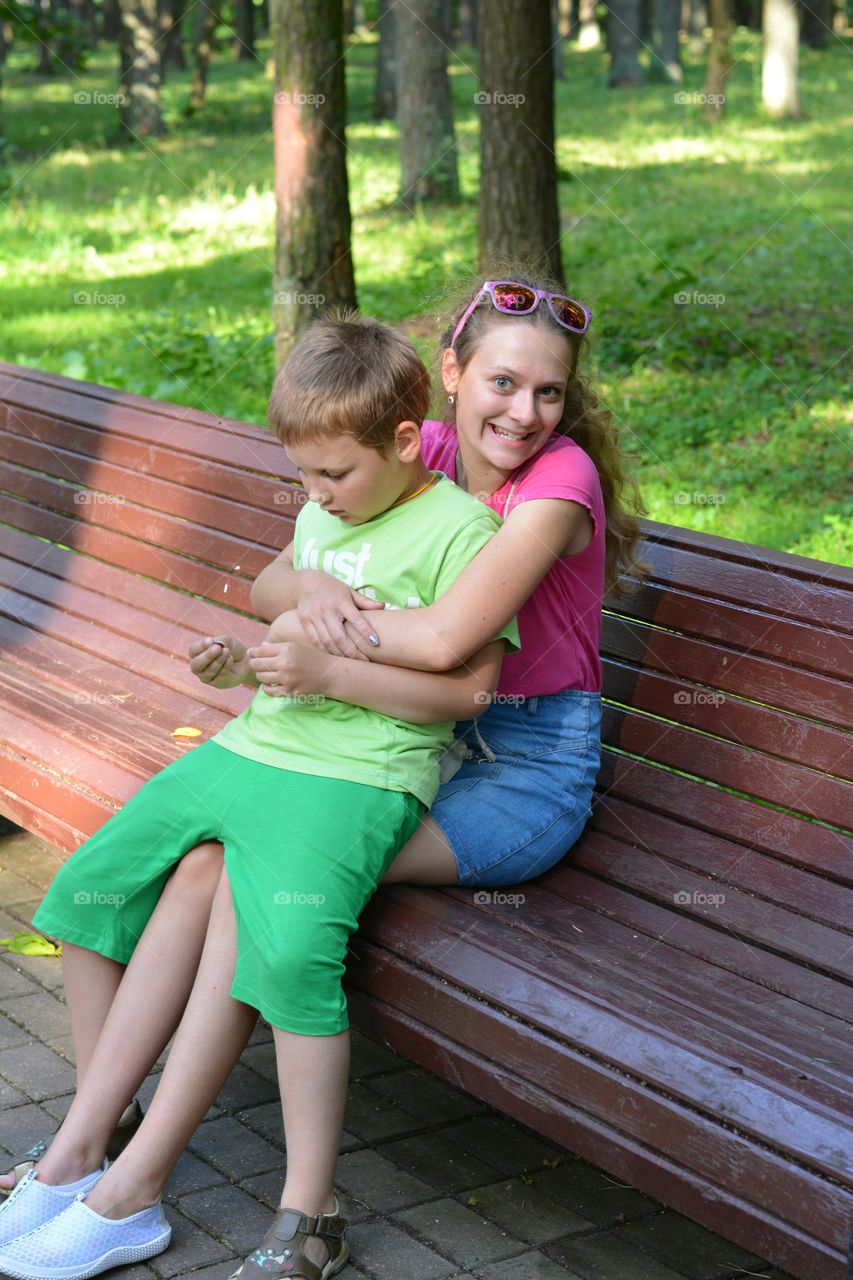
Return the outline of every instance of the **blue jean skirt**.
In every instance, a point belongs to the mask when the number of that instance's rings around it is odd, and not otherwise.
[[[429,815],[445,834],[457,861],[460,885],[496,886],[519,883],[541,874],[561,859],[577,841],[590,815],[593,790],[600,763],[601,694],[595,692],[572,690],[526,698],[502,695],[475,721],[458,722],[455,736],[467,745],[467,755],[455,775],[441,785]]]

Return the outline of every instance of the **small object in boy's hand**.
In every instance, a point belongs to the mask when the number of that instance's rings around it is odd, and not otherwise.
[[[200,736],[202,732],[200,729],[194,727],[182,726],[173,730],[171,736],[177,737],[190,738]]]
[[[0,938],[0,946],[4,947],[11,953],[34,955],[57,956],[61,954],[61,945],[57,944],[40,934],[19,931],[7,938]]]

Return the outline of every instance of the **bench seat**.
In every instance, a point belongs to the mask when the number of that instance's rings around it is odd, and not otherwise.
[[[348,982],[352,1020],[415,1060],[586,1159],[804,1280],[843,1280],[853,1206],[850,1164],[853,1151],[853,860],[849,838],[853,661],[850,575],[832,566],[650,522],[645,528],[649,578],[634,594],[607,602],[603,644],[605,676],[604,756],[593,819],[575,850],[548,874],[509,890],[388,886],[374,896],[351,943]],[[289,538],[301,498],[280,448],[263,429],[14,366],[0,364],[0,811],[70,853],[156,771],[194,745],[171,734],[178,725],[199,728],[203,741],[248,703],[249,691],[208,689],[190,675],[184,654],[191,637],[228,630],[255,641],[265,628],[249,614],[250,581]]]

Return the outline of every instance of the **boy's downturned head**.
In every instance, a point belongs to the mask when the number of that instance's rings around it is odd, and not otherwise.
[[[297,343],[274,381],[268,407],[269,422],[285,446],[328,435],[349,435],[364,445],[383,452],[391,446],[398,423],[411,420],[420,426],[427,414],[429,402],[429,376],[413,345],[391,328],[354,311],[342,309],[315,323]]]

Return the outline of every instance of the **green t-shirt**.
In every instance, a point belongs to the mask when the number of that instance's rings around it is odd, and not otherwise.
[[[500,517],[438,472],[438,481],[417,498],[392,508],[367,522],[353,526],[321,510],[316,503],[305,503],[297,518],[294,537],[294,567],[323,570],[363,593],[398,609],[425,606],[440,598],[500,526]],[[381,788],[409,792],[429,807],[438,789],[439,758],[452,739],[452,722],[418,725],[337,700],[316,696],[271,698],[260,688],[248,708],[214,736],[218,744],[253,760],[298,772],[353,781]],[[514,619],[498,634],[518,649],[518,628]]]

